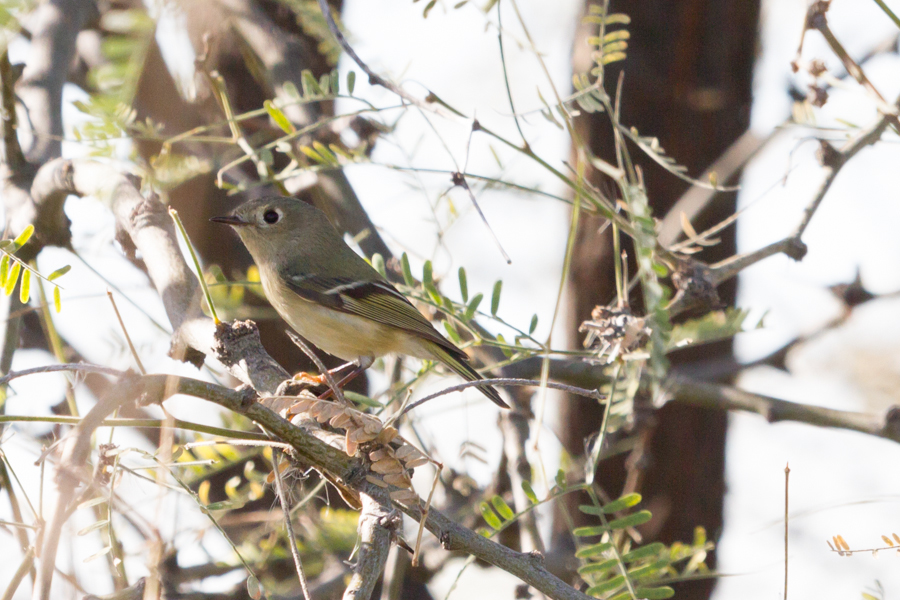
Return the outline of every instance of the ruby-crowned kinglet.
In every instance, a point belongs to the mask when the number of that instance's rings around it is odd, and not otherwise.
[[[378,356],[395,353],[441,362],[468,381],[483,379],[468,363],[466,354],[438,333],[414,306],[370,265],[350,248],[321,211],[297,199],[282,197],[266,197],[242,204],[229,216],[211,218],[214,222],[227,224],[235,229],[259,268],[262,285],[269,301],[283,319],[298,333],[324,351],[365,368]],[[499,406],[509,408],[493,387],[486,385],[477,388]]]

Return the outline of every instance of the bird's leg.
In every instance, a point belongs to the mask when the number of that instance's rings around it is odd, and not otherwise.
[[[349,365],[355,365],[354,369],[340,380],[336,382],[336,387],[342,389],[351,381],[370,367],[374,362],[374,358],[370,357],[361,357],[356,361],[342,366],[341,369]],[[318,397],[320,399],[325,399],[329,397],[334,393],[330,388]]]
[[[318,386],[327,385],[327,377],[323,374],[315,375],[305,372],[299,372],[292,377],[293,381],[303,384],[307,384],[311,386]],[[357,366],[356,362],[351,361],[328,371],[332,376],[352,366]]]

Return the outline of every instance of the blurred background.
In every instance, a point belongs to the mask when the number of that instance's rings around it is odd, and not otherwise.
[[[315,2],[114,2],[92,15],[77,42],[78,58],[62,93],[63,157],[95,156],[144,176],[151,172],[163,200],[177,207],[206,266],[217,264],[230,281],[253,277],[249,258],[230,233],[213,229],[206,219],[270,189],[256,185],[258,166],[247,161],[224,172],[233,195],[215,186],[217,170],[242,155],[196,140],[175,149],[178,161],[162,162],[160,141],[117,126],[118,101],[128,97],[134,123],[159,126],[167,137],[223,118],[204,64],[221,74],[236,115],[261,108],[264,99],[291,96],[289,82],[302,66],[317,74],[356,71],[354,96],[302,107],[307,114],[284,113],[298,125],[336,114],[324,138],[361,150],[341,171],[299,170],[283,182],[292,194],[324,207],[364,254],[406,255],[417,278],[428,260],[443,294],[460,302],[457,269],[466,268],[469,297],[503,284],[497,319],[480,319],[487,332],[511,340],[538,318],[531,336],[559,349],[582,349],[578,327],[594,306],[614,300],[611,233],[600,217],[584,216],[575,232],[571,271],[563,276],[573,194],[555,175],[525,154],[473,129],[471,119],[517,145],[524,138],[540,159],[569,176],[575,163],[571,132],[541,112],[573,92],[571,75],[591,69],[587,7],[581,0],[475,3],[348,0],[335,7],[351,45],[370,68],[420,98],[431,93],[468,118],[445,118],[400,104],[396,95],[369,83],[356,64],[334,47]],[[817,155],[822,138],[837,147],[880,118],[877,104],[816,31],[809,31],[797,56],[809,3],[805,0],[662,2],[613,2],[609,10],[630,15],[627,57],[606,67],[605,82],[610,95],[621,81],[621,122],[658,141],[695,178],[728,151],[738,165],[718,183],[740,185],[739,193],[717,193],[692,223],[698,233],[739,210],[740,218],[698,257],[710,263],[781,240],[794,230],[824,177]],[[887,598],[900,593],[896,551],[838,557],[825,542],[840,533],[853,549],[883,547],[881,536],[899,532],[900,481],[889,467],[900,459],[897,443],[863,434],[670,403],[651,415],[639,412],[613,440],[628,447],[601,463],[596,482],[612,496],[639,490],[655,518],[643,533],[650,539],[690,542],[698,525],[718,544],[707,560],[717,578],[676,586],[677,598],[776,598],[783,597],[785,466],[790,465],[790,595]],[[842,168],[804,236],[809,252],[800,263],[779,255],[755,264],[718,290],[723,301],[750,311],[737,337],[671,353],[672,369],[776,398],[881,417],[896,403],[900,380],[900,169],[897,132],[891,129]],[[117,247],[114,217],[97,199],[68,199],[75,252],[47,246],[36,259],[41,273],[71,264],[55,326],[76,358],[122,369],[134,366],[105,292],[113,281],[120,309],[148,371],[221,378],[216,368],[202,372],[166,357],[170,337],[165,310],[147,278]],[[469,389],[422,406],[410,427],[434,457],[479,489],[496,489],[504,443],[497,408]],[[527,449],[538,497],[549,492],[557,469],[577,464],[604,411],[589,401],[552,393],[516,398],[534,411]],[[833,32],[889,104],[900,92],[897,1],[834,0],[827,15]],[[196,504],[135,485],[136,509],[154,511],[164,540],[179,550],[180,567],[228,553],[228,546],[205,524]],[[454,558],[426,581],[431,598],[513,597],[520,581],[495,569],[463,568],[464,558]],[[76,571],[87,592],[100,594],[114,591],[102,560],[81,562],[104,546],[101,538],[73,535],[94,520],[90,511],[78,511],[61,570]],[[50,426],[15,423],[3,431],[2,449],[27,489],[39,489],[41,473],[33,464]],[[8,415],[48,415],[70,384],[61,374],[18,380],[4,408]],[[266,349],[292,372],[306,365],[265,303],[248,290],[228,315],[260,318]],[[662,219],[691,186],[634,149],[656,218]],[[598,156],[615,163],[613,136],[605,113],[588,113],[573,103],[575,135]],[[32,61],[40,9],[13,3],[25,32],[7,36],[12,64]],[[571,554],[572,540],[558,510],[544,507],[535,520],[548,549]],[[383,402],[394,371],[415,375],[419,364],[384,360],[356,390]],[[201,400],[168,400],[165,408],[176,418],[221,426],[222,416]],[[17,371],[59,360],[40,341],[26,342],[11,364]],[[120,427],[116,442],[152,452],[158,440]],[[234,572],[197,584],[205,593],[230,589],[246,575]],[[249,139],[261,143],[272,124],[264,114],[242,125]],[[429,377],[416,384],[413,400],[450,385],[448,377]],[[97,396],[89,381],[74,381],[74,394],[85,411]],[[370,222],[358,224],[340,201],[350,190]],[[483,221],[465,190],[451,183],[453,172],[464,172],[485,217]],[[148,570],[135,542],[128,575],[140,576]],[[19,557],[0,564],[0,582],[11,576]],[[611,186],[592,168],[587,176],[602,191]],[[815,79],[807,68],[817,58],[825,72]],[[20,135],[26,148],[36,146],[23,126]],[[353,114],[376,107],[364,122]],[[8,506],[0,503],[0,519],[9,519]]]

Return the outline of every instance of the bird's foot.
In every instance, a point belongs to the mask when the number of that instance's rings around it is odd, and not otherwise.
[[[324,376],[310,374],[305,372],[301,372],[282,382],[278,387],[276,391],[276,395],[283,396],[298,396],[302,391],[309,390],[314,393],[318,392],[327,387]]]

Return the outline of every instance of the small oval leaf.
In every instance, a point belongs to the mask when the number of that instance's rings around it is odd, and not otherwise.
[[[22,275],[20,287],[20,302],[23,304],[27,304],[29,300],[30,296],[30,284],[31,272],[25,268]]]
[[[496,316],[499,307],[500,297],[502,289],[502,280],[498,280],[494,285],[492,294],[491,305],[491,312],[492,316]]]
[[[483,295],[481,293],[477,293],[468,304],[465,311],[464,316],[465,321],[469,321],[474,318],[479,305],[483,299]]]
[[[47,278],[50,282],[66,274],[71,270],[71,265],[66,265],[52,272]]]
[[[404,281],[408,287],[415,287],[415,281],[412,275],[408,258],[407,254],[404,252],[401,257],[401,265]]]
[[[493,511],[488,503],[482,502],[480,507],[482,515],[486,523],[495,530],[502,528],[502,523],[494,511]]]
[[[15,238],[14,243],[16,249],[21,248],[29,240],[32,235],[34,231],[34,226],[30,224]]]
[[[20,262],[14,261],[7,278],[5,285],[4,291],[7,296],[9,296],[13,293],[19,274],[21,267]]]
[[[508,521],[514,518],[514,513],[510,506],[499,496],[496,495],[491,498],[491,502],[494,508],[503,519]]]
[[[460,291],[463,302],[468,302],[467,276],[464,267],[460,267],[458,271],[459,283],[460,287]]]
[[[285,115],[272,101],[268,99],[264,101],[264,107],[265,109],[276,124],[286,133],[290,134],[295,132],[296,130],[294,126]]]

